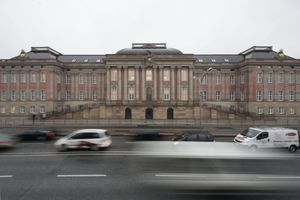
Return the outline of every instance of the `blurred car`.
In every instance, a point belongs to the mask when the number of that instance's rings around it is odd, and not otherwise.
[[[201,142],[214,142],[215,140],[213,135],[208,131],[200,131],[198,132],[188,132],[178,136],[173,139],[175,141],[184,141]]]
[[[111,137],[108,133],[108,131],[104,129],[81,129],[75,131],[64,137],[56,141],[54,145],[57,150],[62,151],[66,151],[70,149],[86,149],[97,150],[101,148],[106,148],[110,146],[112,142]]]
[[[16,135],[17,139],[20,141],[25,141],[42,140],[51,140],[55,138],[56,136],[56,135],[53,131],[45,129],[35,129],[31,130],[27,130],[21,133]]]
[[[13,136],[5,134],[0,134],[0,148],[10,148],[14,147],[15,143],[15,138]]]
[[[172,131],[158,130],[141,130],[136,132],[133,139],[136,141],[170,141],[177,135],[176,133]]]

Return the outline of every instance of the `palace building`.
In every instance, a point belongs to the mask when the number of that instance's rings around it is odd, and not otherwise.
[[[300,60],[284,55],[283,51],[276,52],[269,46],[254,46],[238,54],[186,54],[175,48],[168,48],[165,43],[133,43],[131,48],[122,49],[114,54],[92,55],[65,55],[49,47],[32,47],[30,52],[21,51],[20,55],[10,59],[0,59],[0,117],[28,117],[80,119],[136,119],[159,120],[186,119],[235,119],[253,117],[275,117],[295,118],[300,115]]]

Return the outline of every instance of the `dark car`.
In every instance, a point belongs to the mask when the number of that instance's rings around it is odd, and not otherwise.
[[[33,130],[28,130],[24,132],[17,135],[16,136],[19,141],[25,141],[42,140],[50,140],[54,139],[56,135],[53,131],[45,129],[35,129]]]
[[[139,141],[171,141],[173,137],[177,135],[176,134],[174,131],[156,130],[143,130],[141,131],[137,131],[135,135],[134,136],[134,140]]]
[[[188,132],[178,136],[174,138],[174,141],[184,141],[207,142],[211,142],[215,141],[214,136],[208,131],[200,131],[198,132]]]

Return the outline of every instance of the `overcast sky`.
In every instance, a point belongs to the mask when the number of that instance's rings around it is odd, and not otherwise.
[[[275,51],[283,49],[286,54],[296,58],[300,58],[300,0],[295,0],[0,0],[0,58],[10,58],[18,55],[21,49],[29,51],[32,46],[49,46],[63,54],[99,54],[116,53],[119,49],[131,47],[132,42],[164,42],[169,47],[176,48],[185,53],[204,54],[220,54],[224,53],[237,54],[255,45],[265,45],[272,46]]]

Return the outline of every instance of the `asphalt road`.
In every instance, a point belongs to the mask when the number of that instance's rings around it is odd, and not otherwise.
[[[68,200],[122,199],[134,200],[167,199],[274,199],[295,199],[299,198],[300,180],[300,152],[292,154],[285,151],[278,157],[270,159],[223,159],[158,157],[151,155],[144,155],[142,151],[138,153],[134,147],[136,143],[131,141],[126,137],[113,137],[113,146],[105,151],[75,151],[60,153],[53,148],[53,142],[28,142],[20,143],[13,149],[0,151],[0,200]],[[217,141],[232,141],[231,137],[217,138]]]

